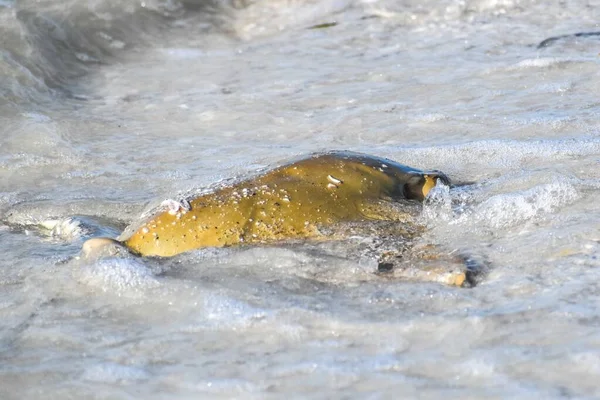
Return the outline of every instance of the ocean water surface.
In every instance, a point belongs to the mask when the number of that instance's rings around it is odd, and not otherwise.
[[[132,399],[261,398],[595,398],[600,396],[600,169],[600,1],[466,0],[290,0],[222,1],[182,0],[114,1],[0,0],[0,253],[0,398],[54,398]],[[414,167],[440,169],[454,180],[473,184],[436,192],[418,219],[428,228],[421,240],[448,252],[470,252],[490,266],[478,286],[469,289],[376,276],[368,238],[354,237],[342,243],[199,250],[165,260],[125,257],[88,261],[77,259],[83,240],[93,236],[114,236],[159,202],[310,153],[336,149],[376,154]]]

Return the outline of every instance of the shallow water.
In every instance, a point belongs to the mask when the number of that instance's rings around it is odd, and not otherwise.
[[[217,2],[185,1],[69,2],[0,0],[0,251],[0,393],[2,398],[177,398],[354,397],[385,398],[591,398],[599,396],[600,255],[600,125],[598,36],[563,37],[538,48],[543,39],[566,34],[600,31],[597,1],[573,1],[551,4],[528,1],[295,1]],[[332,149],[347,149],[387,157],[415,167],[441,169],[455,181],[475,184],[434,193],[419,219],[429,227],[421,242],[436,244],[446,252],[467,251],[489,262],[489,273],[476,288],[466,289],[388,279],[375,275],[376,262],[368,256],[369,238],[355,237],[343,243],[197,251],[162,261],[140,258],[110,258],[91,263],[75,259],[85,237],[116,234],[160,201],[308,153]],[[62,222],[59,228],[40,228],[41,222]],[[334,26],[307,29],[326,22]]]

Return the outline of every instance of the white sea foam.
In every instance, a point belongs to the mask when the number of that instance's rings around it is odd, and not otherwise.
[[[211,293],[207,293],[202,296],[202,301],[199,307],[200,313],[197,321],[187,320],[185,326],[181,328],[181,332],[200,332],[209,329],[245,329],[254,324],[258,324],[266,318],[269,314],[266,310],[261,310],[243,302],[222,294]]]
[[[435,187],[430,190],[424,203],[422,213],[422,217],[426,223],[430,223],[436,220],[448,221],[452,216],[452,200],[450,192],[450,187],[439,180]]]
[[[492,228],[505,228],[548,216],[565,206],[571,204],[581,196],[570,182],[556,182],[539,185],[527,190],[511,193],[494,195],[480,204],[474,207],[472,215],[468,217],[465,213],[462,217],[472,219],[472,223],[481,223]]]
[[[567,63],[571,61],[571,60],[564,58],[558,58],[550,57],[548,58],[539,58],[529,59],[521,61],[514,65],[507,68],[509,70],[515,69],[532,68],[546,68],[554,66],[559,66]]]
[[[147,289],[158,287],[160,283],[150,268],[141,261],[131,258],[103,258],[91,264],[86,264],[82,265],[79,275],[79,281],[84,284],[97,288],[105,292],[111,292],[117,295],[137,295]]]
[[[81,237],[89,232],[82,223],[82,221],[75,218],[68,218],[61,220],[46,220],[41,222],[40,225],[44,228],[50,231],[48,235],[65,240],[71,240]]]
[[[120,364],[108,362],[103,362],[87,367],[84,371],[81,377],[84,381],[99,383],[118,384],[125,384],[137,381],[141,381],[149,379],[151,376],[145,369],[132,366],[128,366]]]

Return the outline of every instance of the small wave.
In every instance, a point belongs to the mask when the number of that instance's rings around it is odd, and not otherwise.
[[[509,228],[534,220],[544,218],[560,209],[577,201],[581,196],[575,186],[564,179],[556,179],[554,182],[539,184],[531,188],[512,192],[496,194],[482,200],[481,189],[475,189],[476,193],[471,193],[470,196],[462,193],[462,198],[453,199],[453,205],[449,205],[449,195],[442,192],[441,199],[425,206],[424,211],[426,221],[431,222],[445,221],[451,225],[464,225],[490,229]]]
[[[513,65],[506,67],[507,71],[531,68],[546,68],[565,65],[573,61],[565,58],[548,57],[546,58],[539,58],[527,59],[519,62]]]
[[[161,380],[167,387],[171,386],[179,390],[184,389],[197,393],[193,398],[198,398],[215,397],[218,393],[219,397],[232,398],[264,398],[263,394],[268,385],[262,382],[251,382],[243,379],[227,378],[221,378],[205,379],[194,377],[192,380],[189,376],[182,374],[172,373]],[[256,393],[260,396],[256,397],[254,393]]]
[[[582,62],[581,60],[572,58],[562,57],[539,57],[537,58],[532,58],[523,60],[513,64],[509,64],[504,66],[492,67],[483,71],[483,75],[491,75],[499,73],[519,71],[531,69],[539,69],[546,70],[554,68],[565,68],[571,64],[578,64]]]
[[[91,72],[99,65],[109,64],[130,54],[133,49],[157,45],[156,41],[163,37],[165,31],[172,30],[178,26],[201,32],[213,30],[223,23],[219,14],[225,15],[229,6],[226,2],[212,1],[197,2],[191,1],[126,1],[116,3],[104,0],[80,3],[73,2],[61,7],[53,1],[38,1],[32,4],[26,2],[10,3],[10,7],[0,8],[0,36],[3,40],[0,50],[0,73],[3,77],[3,83],[0,87],[0,102],[40,102],[53,94],[60,93],[77,98],[83,98],[74,92],[74,84],[77,79]]]
[[[339,0],[305,1],[195,0],[156,0],[115,2],[110,0],[93,0],[62,5],[50,0],[0,3],[0,37],[4,38],[0,50],[0,75],[4,78],[0,89],[0,101],[16,102],[48,100],[48,96],[59,92],[80,100],[90,98],[74,84],[82,77],[102,66],[129,59],[137,50],[149,48],[168,49],[165,55],[177,59],[199,58],[203,53],[194,46],[210,43],[212,33],[235,39],[248,39],[277,33],[290,28],[307,28],[324,22],[331,23],[331,16],[340,17],[340,26],[357,18],[377,17],[383,19],[399,20],[416,27],[495,15],[502,15],[523,7],[522,2],[481,0],[449,4],[445,2],[415,2]],[[543,61],[532,60],[530,66],[543,66]],[[182,43],[181,37],[192,38],[191,43]],[[530,67],[523,62],[518,68]],[[554,66],[557,61],[547,61]]]
[[[134,204],[128,204],[122,201],[116,202],[106,201],[102,202],[96,199],[70,199],[58,201],[57,200],[31,199],[25,201],[20,197],[16,196],[13,198],[9,197],[7,201],[8,205],[6,212],[1,216],[1,220],[8,225],[37,229],[52,229],[56,223],[69,223],[68,221],[75,220],[86,233],[103,236],[115,236],[123,227],[122,220],[131,220],[139,211],[139,206]]]
[[[439,113],[426,113],[428,114],[423,114],[414,116],[413,118],[415,122],[430,123],[438,122],[448,120],[449,118],[447,115]]]
[[[555,182],[541,185],[530,189],[514,193],[502,194],[493,196],[476,207],[473,217],[476,221],[485,223],[487,226],[495,228],[510,227],[533,219],[537,217],[549,214],[554,212],[561,207],[572,203],[579,198],[579,194],[573,185],[565,182]]]
[[[418,165],[424,168],[441,169],[452,177],[454,169],[464,171],[466,165],[478,166],[485,165],[486,169],[493,168],[499,168],[503,170],[537,160],[545,161],[549,159],[556,161],[598,154],[600,150],[600,138],[570,138],[570,139],[548,140],[483,140],[457,144],[408,148],[404,147],[391,154],[388,149],[377,150],[385,156],[408,165]],[[472,168],[474,172],[480,169]],[[468,179],[476,179],[472,177]]]
[[[521,10],[526,6],[522,1],[504,0],[477,0],[448,2],[430,1],[408,2],[399,2],[391,0],[384,1],[365,1],[365,8],[370,15],[388,19],[399,20],[406,24],[424,26],[437,23],[445,23],[465,19],[470,20],[478,16],[486,17],[510,14],[515,9]]]
[[[563,35],[551,37],[544,40],[538,44],[537,48],[542,49],[551,46],[557,42],[582,38],[594,38],[600,36],[600,32],[579,32],[579,33]]]
[[[437,242],[470,254],[478,254],[488,258],[490,254],[488,246],[492,238],[525,234],[532,230],[544,229],[538,226],[554,225],[554,216],[563,216],[578,208],[580,203],[585,196],[587,181],[554,173],[540,172],[521,172],[520,174],[504,176],[479,184],[454,188],[448,192],[441,190],[424,204],[422,217],[429,228],[428,234],[433,236]]]
[[[177,60],[184,60],[195,59],[203,57],[207,54],[205,51],[199,49],[189,48],[167,48],[165,49],[161,49],[161,52],[165,54],[169,58]]]

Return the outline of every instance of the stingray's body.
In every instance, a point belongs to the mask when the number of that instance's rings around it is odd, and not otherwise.
[[[266,243],[298,238],[316,238],[322,236],[321,229],[337,223],[366,220],[391,220],[406,219],[400,207],[393,207],[391,203],[408,200],[423,200],[440,175],[440,172],[424,172],[384,159],[359,154],[338,152],[314,156],[277,168],[259,176],[196,198],[186,204],[155,215],[139,226],[131,236],[124,239],[123,243],[132,251],[141,255],[168,256],[203,247],[219,247],[243,244]]]
[[[448,177],[438,171],[422,171],[382,158],[350,152],[333,152],[311,156],[274,169],[250,179],[224,187],[182,203],[171,202],[169,209],[157,213],[136,226],[128,228],[118,240],[98,238],[89,240],[84,246],[84,253],[91,253],[108,244],[124,246],[132,253],[144,256],[171,256],[198,248],[273,243],[296,239],[327,239],[331,228],[341,224],[375,220],[394,221],[406,225],[414,225],[414,206],[423,200],[439,180],[449,185]]]

